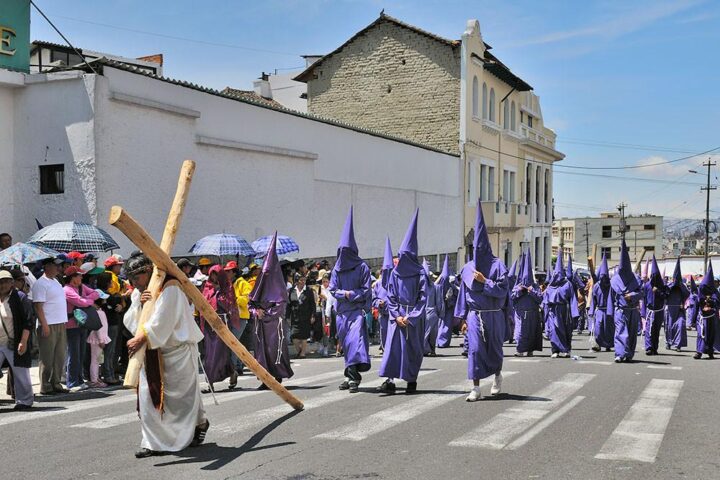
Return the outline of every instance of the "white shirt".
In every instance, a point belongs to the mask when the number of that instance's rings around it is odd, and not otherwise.
[[[14,328],[13,317],[9,302],[10,295],[5,300],[0,302],[0,321],[2,321],[2,325],[0,325],[0,345],[7,346],[10,338],[14,338]]]
[[[51,279],[43,274],[34,284],[31,291],[34,303],[42,303],[43,311],[48,325],[63,324],[67,323],[68,319],[67,314],[67,305],[64,290],[60,283],[55,279]]]
[[[337,301],[331,293],[329,288],[321,287],[322,293],[326,298],[325,313],[326,318],[330,318],[333,307],[337,307]]]

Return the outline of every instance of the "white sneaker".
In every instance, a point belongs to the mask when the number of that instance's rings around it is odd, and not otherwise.
[[[474,387],[466,398],[467,403],[468,402],[474,402],[479,400],[482,399],[481,391],[479,386],[476,387]]]
[[[502,383],[503,378],[501,373],[499,373],[495,375],[492,387],[491,388],[490,392],[492,396],[498,395],[501,391]]]
[[[569,353],[567,352],[560,352],[559,355],[560,358],[569,358]]]
[[[558,358],[558,353],[552,353],[551,358]]]

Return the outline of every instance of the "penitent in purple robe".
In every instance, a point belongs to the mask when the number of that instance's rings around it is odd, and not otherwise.
[[[712,358],[718,342],[718,328],[720,321],[718,314],[718,308],[720,308],[720,294],[714,284],[714,273],[710,259],[706,273],[698,287],[699,306],[696,324],[697,331],[696,350],[697,354],[705,354]]]
[[[667,348],[671,348],[679,351],[683,347],[687,347],[686,316],[685,304],[690,295],[690,293],[683,281],[680,266],[680,259],[678,258],[676,264],[672,281],[668,286],[668,293],[666,305],[665,320],[665,335]]]
[[[355,366],[358,372],[364,372],[370,369],[369,345],[367,325],[365,320],[366,313],[370,311],[372,298],[370,269],[360,257],[354,235],[353,218],[353,210],[351,206],[347,217],[344,229],[341,235],[336,263],[331,273],[329,288],[330,292],[337,301],[337,337],[342,345],[345,361],[345,368]]]
[[[444,305],[443,310],[443,314],[440,318],[437,341],[436,343],[438,348],[446,348],[450,347],[453,329],[456,325],[454,313],[455,307],[457,301],[458,285],[455,277],[451,278],[448,255],[446,255],[441,274],[439,284],[442,288],[442,297]]]
[[[417,257],[418,248],[417,237],[417,229],[418,211],[416,211],[399,251],[399,261],[389,278],[388,293],[389,324],[379,376],[392,379],[400,378],[408,382],[416,382],[423,360],[423,343],[426,303],[427,276]],[[401,326],[395,321],[399,317],[404,317],[408,323],[405,327]]]
[[[285,315],[287,300],[287,290],[276,252],[277,232],[275,232],[260,274],[252,291],[249,296],[250,306],[255,317],[255,359],[274,377],[279,381],[284,378],[291,378],[294,373],[291,367],[287,341],[284,336],[284,332],[282,316]],[[263,319],[259,318],[260,312],[264,314]]]
[[[567,279],[566,272],[563,268],[562,262],[563,252],[559,250],[555,267],[543,296],[543,308],[546,324],[546,332],[551,344],[551,353],[569,354],[572,349],[572,337],[575,320],[579,315],[575,289],[571,281]]]
[[[698,289],[693,276],[691,276],[690,281],[690,287],[689,285],[690,294],[689,298],[687,302],[686,319],[686,329],[696,329],[696,322],[699,309],[699,302]]]
[[[381,278],[373,284],[372,305],[378,312],[378,319],[380,330],[381,344],[381,348],[384,348],[388,327],[389,316],[387,294],[387,287],[392,269],[394,268],[392,250],[389,237],[387,237],[381,274]]]
[[[631,361],[634,356],[637,343],[637,330],[640,319],[639,302],[642,295],[639,281],[632,271],[627,246],[623,239],[621,246],[621,254],[620,265],[610,283],[611,287],[607,305],[607,315],[614,317],[615,327],[614,345],[616,360],[620,362]]]
[[[542,302],[543,295],[533,276],[531,256],[529,250],[524,256],[517,282],[512,291],[511,298],[514,308],[514,339],[517,344],[516,348],[518,353],[529,353],[542,350],[542,327],[540,306]]]
[[[607,305],[610,294],[610,279],[606,256],[604,254],[597,275],[597,279],[592,289],[592,302],[590,314],[594,322],[593,333],[597,346],[601,348],[609,349],[614,347],[615,324],[613,318],[607,315]]]
[[[467,329],[466,336],[468,347],[468,379],[477,380],[501,373],[503,362],[503,345],[507,330],[505,308],[508,297],[508,272],[504,263],[493,255],[490,244],[480,202],[478,200],[473,248],[473,260],[465,264],[460,273],[461,280],[455,312],[455,316],[465,321]],[[476,270],[485,276],[485,283],[480,283],[473,278]]]
[[[514,307],[512,297],[512,292],[518,277],[519,265],[522,265],[523,260],[522,255],[513,262],[508,272],[507,278],[508,280],[508,295],[504,309],[506,316],[506,328],[505,341],[512,343],[514,342]]]
[[[665,307],[667,295],[667,288],[661,275],[654,255],[653,254],[648,281],[643,285],[642,290],[645,309],[644,336],[645,351],[653,355],[658,353],[660,331],[665,322]]]
[[[436,284],[430,281],[429,276],[426,280],[426,312],[423,350],[425,355],[430,354],[434,354],[437,340],[440,320],[441,317],[444,317],[444,306],[443,289],[442,285]]]

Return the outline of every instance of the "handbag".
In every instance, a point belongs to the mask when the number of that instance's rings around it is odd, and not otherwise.
[[[87,329],[91,331],[96,331],[100,329],[102,325],[100,318],[95,307],[91,306],[82,308],[76,307],[73,311],[73,316],[80,327]]]

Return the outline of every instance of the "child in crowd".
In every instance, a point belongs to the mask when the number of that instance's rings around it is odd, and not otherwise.
[[[101,290],[95,290],[99,293],[100,297],[95,303],[98,315],[101,321],[101,328],[95,331],[90,332],[87,339],[87,343],[90,344],[90,379],[89,386],[92,388],[104,388],[109,386],[101,380],[99,376],[99,368],[103,361],[103,351],[105,346],[111,341],[108,335],[108,323],[106,315],[102,308],[102,303],[110,296]]]

